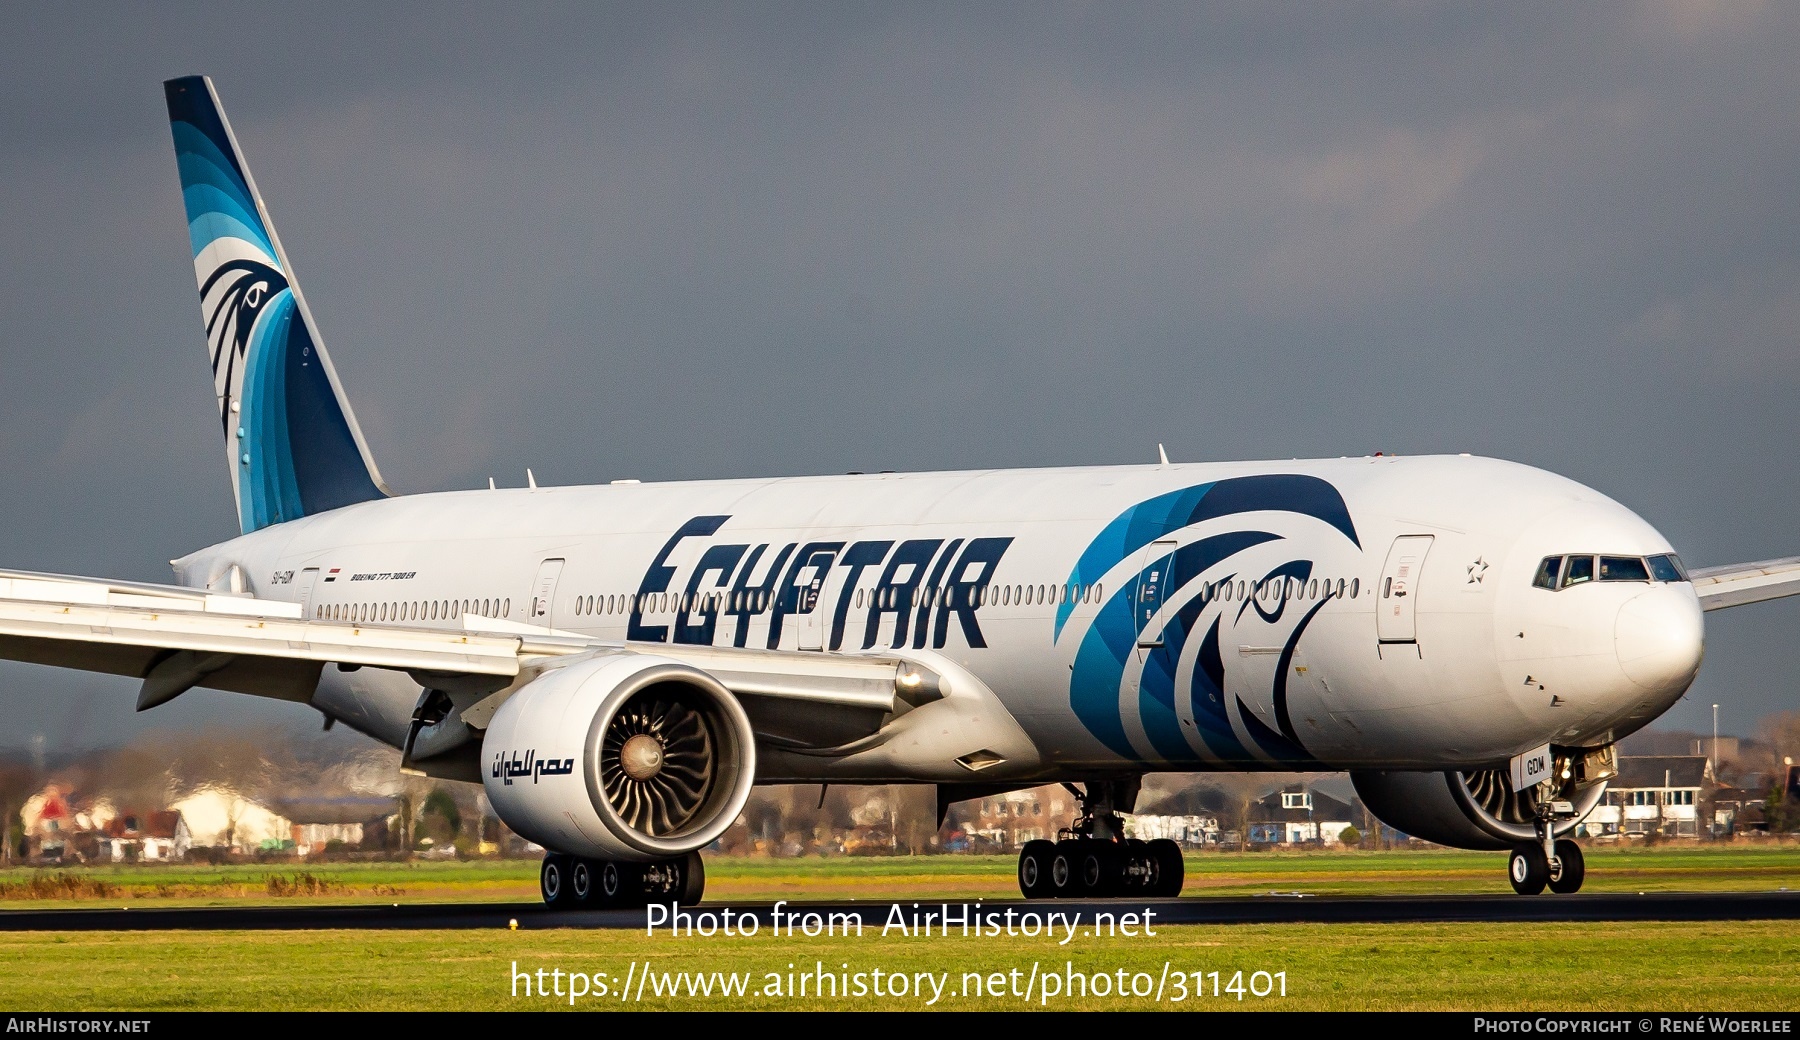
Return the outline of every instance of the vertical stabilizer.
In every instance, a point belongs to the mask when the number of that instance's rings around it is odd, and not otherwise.
[[[179,170],[221,423],[228,449],[241,529],[246,533],[281,522],[388,495],[366,445],[210,80],[205,77],[185,77],[164,83]]]

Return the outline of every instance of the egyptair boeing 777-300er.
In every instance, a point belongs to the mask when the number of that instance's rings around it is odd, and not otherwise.
[[[383,484],[210,80],[193,76],[164,85],[241,536],[178,559],[167,587],[28,573],[0,573],[0,657],[140,678],[140,711],[198,686],[297,702],[401,750],[404,770],[481,785],[500,820],[546,849],[541,892],[549,904],[598,907],[702,896],[701,851],[735,821],[755,783],[932,783],[940,804],[1058,781],[1080,792],[1080,813],[1057,840],[1027,843],[1017,868],[1024,896],[1178,895],[1183,865],[1173,842],[1128,840],[1120,827],[1149,771],[1347,770],[1369,810],[1397,830],[1449,846],[1509,851],[1510,881],[1521,894],[1579,889],[1584,862],[1571,834],[1616,773],[1616,741],[1656,719],[1688,690],[1702,659],[1704,611],[1800,593],[1800,558],[1688,572],[1654,527],[1604,494],[1549,472],[1486,458],[1452,456],[918,473],[498,489],[396,496]]]

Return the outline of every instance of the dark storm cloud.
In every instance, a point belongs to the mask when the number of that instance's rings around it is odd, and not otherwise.
[[[192,72],[213,75],[387,477],[404,491],[521,482],[528,464],[546,481],[1150,461],[1159,440],[1185,460],[1465,450],[1563,471],[1638,508],[1698,564],[1800,553],[1793,398],[1800,375],[1798,24],[1791,7],[1670,3],[1596,6],[850,6],[99,6],[0,10],[0,218],[7,230],[0,266],[1,565],[161,580],[169,558],[233,533],[159,80]],[[1800,607],[1784,603],[1713,615],[1704,677],[1666,722],[1697,726],[1718,699],[1731,729],[1794,701]],[[129,684],[6,666],[14,720],[67,741],[110,739],[132,726]],[[156,711],[163,725],[256,709],[247,699],[198,692]]]

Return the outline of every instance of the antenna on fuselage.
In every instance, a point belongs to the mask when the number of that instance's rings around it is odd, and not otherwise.
[[[1160,464],[1165,466],[1171,464],[1163,444],[1159,442],[1157,446]]]
[[[490,476],[489,481],[489,490],[497,490],[496,486],[495,479]]]
[[[528,483],[528,487],[535,490],[538,486],[535,480],[535,476],[529,467],[527,470]]]

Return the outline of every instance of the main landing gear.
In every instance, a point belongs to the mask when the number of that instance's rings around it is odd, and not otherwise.
[[[1552,819],[1545,814],[1537,822],[1539,841],[1516,846],[1509,856],[1508,867],[1509,880],[1515,892],[1522,895],[1538,895],[1548,887],[1553,893],[1566,894],[1577,892],[1581,888],[1585,875],[1585,864],[1581,848],[1573,840],[1553,838]]]
[[[559,909],[616,909],[643,906],[650,903],[676,902],[686,906],[698,903],[704,894],[705,876],[703,863],[698,852],[691,852],[680,858],[643,863],[590,859],[558,853],[547,854],[540,869],[540,888],[546,906]]]
[[[1059,833],[1059,841],[1034,840],[1026,843],[1019,855],[1018,876],[1021,891],[1027,899],[1122,896],[1170,898],[1180,895],[1185,871],[1179,846],[1169,838],[1146,841],[1124,838],[1117,808],[1128,810],[1135,803],[1139,780],[1133,779],[1089,782],[1082,791],[1065,784],[1081,801],[1081,816],[1072,827]]]

